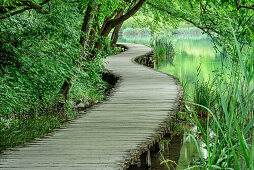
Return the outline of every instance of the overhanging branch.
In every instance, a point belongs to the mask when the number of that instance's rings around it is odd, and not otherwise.
[[[44,14],[48,14],[49,12],[50,11],[46,11],[42,9],[43,7],[41,6],[49,2],[51,0],[46,0],[39,4],[37,4],[29,0],[19,0],[16,5],[18,6],[16,8],[12,6],[6,7],[5,8],[9,10],[2,10],[2,14],[5,14],[1,16],[0,15],[0,19],[4,19],[15,15],[21,13],[22,13],[27,10],[34,9],[36,12]],[[23,7],[25,8],[9,13],[8,12],[12,11],[18,8],[19,7]]]
[[[216,30],[212,28],[204,27],[203,27],[194,22],[194,21],[184,17],[178,14],[176,14],[167,10],[157,6],[149,2],[146,2],[147,4],[160,11],[166,12],[168,14],[179,18],[194,25],[196,27],[200,29],[205,32],[207,32],[207,30],[210,30],[218,34],[221,34]]]
[[[253,6],[249,6],[239,5],[239,9],[240,8],[253,9],[254,9],[254,7]]]
[[[99,36],[107,36],[112,29],[119,24],[130,18],[132,16],[139,10],[146,0],[139,0],[139,2],[137,3],[129,10],[123,15],[117,18],[109,20],[106,24],[104,28],[101,32],[101,35]]]

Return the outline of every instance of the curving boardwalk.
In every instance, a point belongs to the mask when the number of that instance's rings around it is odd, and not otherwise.
[[[137,44],[122,44],[129,48],[128,50],[120,54],[108,57],[105,68],[121,78],[108,100],[90,109],[82,114],[76,119],[56,130],[52,133],[24,146],[7,151],[0,155],[0,169],[23,169],[27,170],[48,169],[67,169],[104,170],[126,169],[130,164],[134,164],[142,153],[147,151],[154,143],[160,139],[167,130],[172,116],[174,116],[177,111],[182,94],[182,90],[176,79],[166,74],[158,72],[146,67],[133,62],[134,58],[151,53],[152,49],[146,46]]]

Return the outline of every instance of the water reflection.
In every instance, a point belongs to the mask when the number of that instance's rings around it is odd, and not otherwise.
[[[120,36],[118,40],[118,42],[125,43],[135,43],[147,45],[150,45],[150,42],[151,36],[147,35],[141,36],[142,35],[137,36],[139,35],[135,36],[126,36],[122,35],[124,36]]]
[[[201,71],[198,78],[205,80],[212,79],[217,71],[221,69],[221,55],[217,54],[213,48],[213,44],[206,35],[197,34],[191,35],[172,35],[170,38],[176,53],[173,63],[171,64],[169,59],[165,57],[157,58],[155,62],[154,68],[160,71],[168,73],[173,75],[179,78],[183,85],[185,85],[185,93],[191,96],[192,95],[193,87],[192,82],[197,78],[196,76],[197,72],[197,68],[200,67]],[[151,37],[149,36],[124,36],[119,39],[119,42],[131,42],[144,44],[149,46]]]
[[[182,170],[187,168],[191,165],[193,164],[193,159],[195,158],[199,158],[199,154],[197,149],[195,145],[195,143],[189,135],[190,134],[197,135],[197,127],[195,126],[191,126],[186,124],[182,124],[182,128],[181,131],[177,132],[172,132],[166,135],[160,142],[160,143],[164,145],[164,152],[159,153],[154,153],[152,156],[152,165],[151,169],[154,170],[168,170],[167,166],[165,164],[161,164],[162,161],[163,163],[163,157],[162,159],[161,153],[163,153],[165,160],[169,160],[168,164],[170,167],[170,169]],[[129,170],[145,170],[145,166],[143,163],[141,167],[137,167],[133,166],[128,169]],[[206,156],[206,150],[202,148],[202,152],[204,156],[205,158]],[[199,145],[202,145],[201,141]],[[144,163],[144,159],[143,162]]]

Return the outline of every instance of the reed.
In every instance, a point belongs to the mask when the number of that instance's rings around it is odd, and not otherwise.
[[[216,87],[216,79],[212,79],[210,78],[207,80],[202,79],[200,76],[201,68],[201,64],[197,69],[195,77],[192,99],[194,103],[204,106],[211,109],[214,113],[215,112],[217,111],[220,104],[220,98],[218,90]],[[209,114],[207,110],[202,107],[197,106],[193,106],[195,107],[195,110],[199,115],[206,116]]]
[[[206,159],[201,152],[196,138],[192,135],[189,136],[194,139],[200,156],[200,160],[196,161],[196,165],[187,169],[238,169],[236,170],[247,169],[254,170],[254,133],[253,129],[254,121],[254,96],[253,77],[254,73],[253,62],[254,48],[252,45],[252,51],[250,56],[243,55],[240,49],[239,43],[234,35],[235,46],[239,63],[239,67],[236,67],[232,64],[230,68],[231,76],[230,81],[227,81],[216,78],[216,83],[220,98],[221,110],[216,112],[216,113],[206,106],[200,104],[190,103],[194,105],[206,109],[210,116],[207,119],[207,127],[202,127],[199,121],[197,113],[193,110],[193,115],[197,125],[202,135],[202,138],[206,145],[206,148],[208,155]]]
[[[175,54],[175,51],[172,43],[169,37],[167,36],[162,36],[156,35],[150,40],[150,44],[154,49],[154,56],[158,58],[165,58],[167,62],[172,63],[173,63],[174,58]]]

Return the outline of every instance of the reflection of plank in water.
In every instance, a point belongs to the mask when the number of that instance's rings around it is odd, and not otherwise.
[[[151,53],[152,49],[143,45],[133,44],[124,44],[130,49],[120,54],[108,57],[105,68],[120,77],[120,81],[110,99],[88,111],[86,114],[81,114],[78,119],[72,121],[55,130],[54,132],[23,147],[13,149],[2,154],[0,158],[0,168],[7,169],[123,169],[136,162],[141,154],[144,152],[166,133],[168,124],[172,118],[169,117],[176,113],[182,93],[181,88],[173,77],[167,75],[137,64],[131,62],[136,57],[145,55]]]

